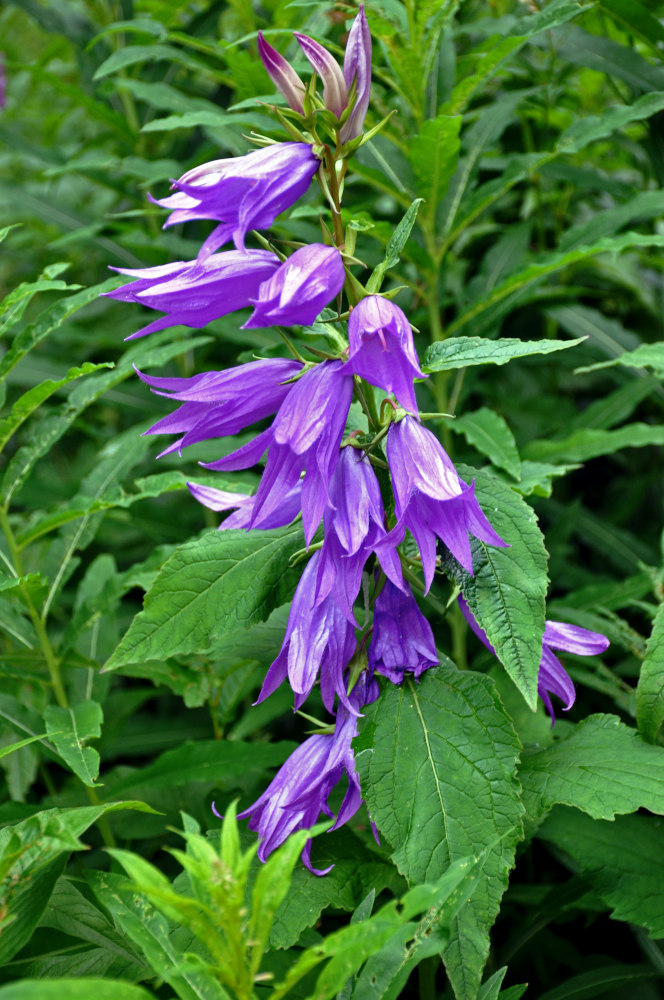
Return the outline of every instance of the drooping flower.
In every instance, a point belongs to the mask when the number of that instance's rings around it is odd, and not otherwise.
[[[263,33],[258,31],[258,51],[267,72],[275,86],[285,98],[292,110],[304,115],[303,99],[305,91],[305,85],[299,76],[287,60],[265,40]]]
[[[387,580],[375,601],[372,636],[369,651],[369,665],[397,685],[403,682],[405,672],[413,673],[416,680],[426,670],[439,662],[433,634],[430,625],[420,610],[407,583],[400,590]]]
[[[343,74],[348,92],[356,80],[356,99],[350,114],[341,131],[341,142],[348,142],[362,133],[364,122],[370,99],[372,46],[370,33],[363,5],[360,5],[359,12],[353,22],[348,37],[344,57]]]
[[[135,302],[166,314],[125,339],[131,340],[171,326],[182,325],[199,329],[214,320],[250,305],[262,285],[280,266],[279,258],[273,253],[263,250],[249,250],[242,252],[234,250],[208,256],[204,261],[177,262],[143,269],[111,268],[136,279],[104,295],[125,302]]]
[[[538,678],[538,693],[547,708],[553,724],[555,717],[550,695],[555,694],[563,703],[563,710],[570,710],[575,700],[574,684],[559,660],[550,650],[561,650],[582,656],[600,654],[608,648],[609,640],[603,635],[578,626],[546,620]],[[465,618],[474,633],[486,647],[495,655],[495,650],[485,633],[474,617],[464,598],[459,596],[457,600]]]
[[[436,536],[441,539],[461,565],[472,575],[473,569],[469,535],[473,535],[488,544],[498,546],[507,545],[493,529],[474,495],[474,484],[468,486],[460,479],[449,457],[435,437],[413,417],[406,416],[389,427],[386,450],[394,489],[397,523],[388,536],[389,541],[401,542],[407,528],[412,533],[419,547],[427,591],[432,582],[436,564]]]
[[[172,413],[162,418],[148,430],[146,434],[178,434],[182,436],[160,454],[164,455],[202,441],[236,434],[251,424],[275,413],[295,384],[288,381],[302,369],[301,363],[291,359],[273,358],[246,363],[227,370],[206,372],[189,378],[153,377],[137,371],[141,379],[160,395],[165,395],[184,404]]]
[[[333,712],[335,695],[350,713],[356,711],[346,692],[345,671],[356,647],[354,628],[330,596],[316,605],[315,598],[320,552],[316,552],[307,565],[296,589],[289,615],[288,625],[280,653],[268,669],[258,700],[259,703],[273,693],[286,678],[295,694],[295,709],[299,708],[304,702],[319,678],[323,702],[328,711]]]
[[[252,518],[255,496],[236,492],[223,491],[211,486],[188,482],[187,486],[194,497],[203,505],[214,511],[234,511],[219,525],[219,530],[240,529],[248,529]],[[283,527],[289,524],[299,515],[301,508],[301,485],[299,482],[283,499],[282,503],[260,527],[267,529]]]
[[[334,57],[318,42],[306,35],[295,32],[295,36],[307,59],[323,83],[323,100],[327,108],[340,118],[348,103],[348,95],[344,75]]]
[[[413,379],[426,377],[420,368],[414,345],[411,326],[402,310],[395,304],[379,295],[371,295],[362,299],[351,311],[348,326],[349,347],[348,370],[390,393],[394,393],[401,406],[412,413],[417,413],[417,405],[413,383]]]
[[[154,203],[173,211],[164,226],[197,219],[212,219],[220,222],[204,243],[199,256],[201,261],[232,238],[238,250],[245,250],[245,234],[251,229],[262,229],[270,227],[277,216],[288,208],[305,193],[320,164],[309,144],[296,142],[275,143],[238,157],[210,161],[187,172],[172,185],[178,189],[175,194]]]
[[[337,248],[318,244],[311,244],[295,251],[261,286],[252,301],[254,312],[242,328],[247,329],[267,327],[273,325],[311,325],[324,307],[336,297],[343,287],[345,274],[342,258]]]
[[[281,504],[285,496],[297,483],[304,471],[302,486],[302,512],[305,541],[309,545],[330,501],[329,486],[340,456],[340,446],[352,397],[353,385],[352,375],[344,374],[340,361],[325,361],[309,370],[291,386],[287,397],[279,408],[272,426],[247,445],[205,467],[218,471],[225,471],[248,468],[255,464],[268,449],[267,461],[255,499],[250,527],[263,527],[266,521]]]
[[[239,814],[239,818],[250,817],[249,828],[258,832],[259,840],[258,856],[262,862],[295,831],[312,827],[322,814],[333,817],[328,801],[332,791],[345,775],[348,787],[331,830],[338,829],[356,813],[362,802],[360,786],[351,745],[353,737],[357,734],[357,717],[362,707],[378,697],[378,685],[363,674],[351,693],[352,711],[339,707],[333,734],[315,734],[303,742],[282,766],[266,790],[255,803]],[[303,862],[314,874],[323,875],[332,869],[316,870],[310,862],[311,841],[308,841],[302,853]]]

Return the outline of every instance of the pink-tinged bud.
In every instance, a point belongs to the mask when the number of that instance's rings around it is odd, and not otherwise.
[[[287,101],[292,110],[304,115],[303,99],[305,91],[305,85],[299,76],[285,58],[265,40],[263,33],[258,31],[258,51],[267,72],[275,86]]]
[[[372,46],[368,23],[362,4],[349,32],[344,56],[343,73],[346,86],[348,90],[356,79],[356,100],[348,120],[344,123],[341,133],[341,142],[346,142],[361,135],[370,99]]]
[[[319,43],[307,36],[296,32],[295,36],[309,62],[323,82],[323,99],[326,107],[339,118],[348,105],[347,87],[341,70],[333,56]]]

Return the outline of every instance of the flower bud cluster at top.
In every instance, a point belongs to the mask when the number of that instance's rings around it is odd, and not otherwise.
[[[152,390],[180,404],[146,433],[176,436],[163,455],[202,441],[234,435],[268,417],[273,422],[247,443],[204,467],[225,472],[265,464],[256,494],[245,495],[190,482],[191,494],[210,510],[231,512],[219,529],[269,529],[287,526],[300,516],[309,557],[296,590],[281,651],[267,671],[259,702],[287,679],[299,710],[316,683],[334,724],[309,737],[280,770],[266,792],[243,813],[260,837],[259,856],[262,860],[293,831],[313,826],[321,812],[331,816],[327,799],[344,774],[349,786],[332,828],[348,821],[362,801],[351,746],[361,708],[378,697],[377,674],[398,685],[409,672],[416,678],[438,661],[433,634],[410,589],[409,580],[427,593],[434,577],[438,541],[472,575],[471,535],[494,547],[506,545],[489,523],[474,494],[474,485],[465,483],[435,436],[420,422],[414,382],[422,377],[411,326],[401,307],[379,294],[366,292],[350,269],[358,262],[346,250],[340,203],[348,158],[372,132],[362,132],[371,94],[371,38],[362,6],[349,31],[342,69],[322,45],[302,33],[294,36],[315,72],[308,85],[259,32],[258,49],[267,71],[289,108],[273,109],[292,139],[281,143],[259,136],[262,147],[239,157],[216,160],[190,170],[173,184],[175,193],[155,203],[171,211],[166,225],[201,219],[216,221],[196,260],[121,272],[135,279],[107,295],[138,303],[165,314],[133,334],[136,338],[176,324],[197,328],[242,308],[253,308],[243,328],[310,326],[327,306],[335,304],[337,319],[327,324],[336,354],[303,347],[304,355],[283,335],[293,357],[260,359],[229,369],[180,378],[138,375]],[[332,226],[323,225],[323,241],[284,254],[255,231],[267,229],[306,192],[315,176],[331,208]],[[539,691],[550,706],[549,690],[570,703],[571,681],[545,645]],[[367,415],[367,433],[346,429],[354,397]],[[375,469],[388,469],[392,493],[384,496]],[[407,530],[416,542],[419,557],[403,552]],[[357,622],[355,604],[363,596],[364,622]],[[251,232],[261,248],[245,245]],[[302,855],[311,868],[308,844]],[[349,308],[342,309],[345,286]]]

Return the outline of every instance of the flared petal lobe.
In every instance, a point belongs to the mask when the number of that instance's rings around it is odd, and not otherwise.
[[[369,666],[387,677],[395,684],[402,683],[406,672],[413,673],[416,680],[426,670],[439,662],[431,627],[421,612],[408,585],[404,584],[401,590],[387,580],[375,601],[372,638],[369,650]]]
[[[177,193],[154,202],[172,212],[165,226],[197,219],[212,219],[222,223],[204,243],[198,259],[203,259],[232,238],[238,250],[244,250],[246,233],[251,229],[265,229],[272,225],[277,216],[290,207],[305,193],[320,164],[309,144],[296,142],[286,142],[251,151],[243,156],[211,161],[189,171],[173,184]]]
[[[353,22],[347,40],[343,65],[343,74],[347,89],[350,90],[354,80],[356,81],[356,99],[350,114],[341,131],[341,142],[347,142],[361,135],[370,99],[371,79],[372,43],[364,7],[360,5],[359,12]]]
[[[137,279],[104,295],[126,302],[132,301],[167,314],[126,338],[130,340],[175,325],[201,328],[221,317],[250,305],[263,283],[281,266],[278,257],[269,251],[249,250],[244,252],[230,251],[213,255],[202,261],[178,262],[145,269],[112,269]]]
[[[345,273],[342,259],[338,249],[320,244],[312,244],[295,251],[261,286],[252,302],[255,311],[242,329],[249,329],[280,325],[287,326],[312,324],[322,310],[338,295],[344,285]]]
[[[259,54],[267,72],[277,89],[287,101],[292,110],[304,115],[303,99],[305,92],[305,85],[299,76],[287,60],[265,40],[263,33],[259,30],[257,43]]]
[[[420,368],[413,341],[412,329],[404,313],[397,305],[378,295],[371,295],[361,300],[352,310],[348,325],[349,349],[348,370],[390,393],[394,393],[401,406],[412,413],[417,414],[417,405],[413,383],[413,379],[426,377]]]

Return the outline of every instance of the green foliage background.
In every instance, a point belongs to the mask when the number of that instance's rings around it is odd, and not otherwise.
[[[7,104],[0,111],[0,337],[0,462],[0,1000],[47,1000],[50,995],[120,1000],[281,996],[367,998],[455,996],[461,1000],[533,998],[661,997],[664,966],[664,747],[664,647],[661,446],[663,442],[664,8],[636,1],[368,0],[366,8],[374,42],[374,123],[396,110],[385,130],[359,151],[346,189],[344,217],[369,272],[380,266],[419,333],[415,343],[432,378],[419,389],[423,409],[450,414],[433,425],[512,549],[474,548],[475,579],[445,565],[423,607],[436,632],[442,663],[419,683],[389,688],[368,711],[355,746],[363,793],[383,844],[375,846],[364,810],[349,827],[314,841],[314,862],[336,866],[323,880],[296,864],[302,840],[287,844],[260,873],[250,851],[254,838],[228,818],[221,844],[210,804],[251,803],[308,729],[283,689],[252,709],[266,669],[279,650],[299,567],[284,569],[302,543],[298,529],[217,535],[215,517],[191,500],[185,480],[205,481],[196,462],[220,456],[210,442],[155,464],[156,442],[140,434],[167,411],[135,378],[133,369],[184,375],[281,352],[275,330],[242,331],[232,315],[199,332],[178,328],[123,344],[142,323],[138,310],[98,296],[119,283],[107,266],[138,267],[194,258],[207,231],[204,223],[162,231],[163,212],[146,200],[195,163],[246,152],[250,130],[284,138],[263,102],[276,100],[254,47],[257,29],[304,70],[290,31],[305,30],[340,56],[351,7],[320,0],[121,0],[8,0],[0,12],[0,37],[6,60]],[[613,644],[603,659],[564,659],[577,687],[577,704],[551,729],[541,709],[532,713],[545,616],[604,632]],[[313,191],[273,229],[277,237],[319,241],[320,204]],[[499,650],[502,667],[481,647],[446,601],[457,583]],[[252,490],[259,478],[251,472],[209,479],[220,488]],[[395,229],[416,199],[422,199],[410,238],[394,240]],[[225,968],[273,973],[272,981],[230,980]],[[195,579],[199,597],[193,609],[178,597]],[[247,919],[248,944],[230,933]]]

